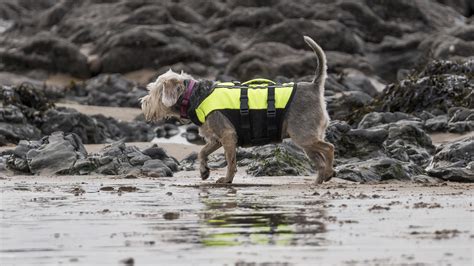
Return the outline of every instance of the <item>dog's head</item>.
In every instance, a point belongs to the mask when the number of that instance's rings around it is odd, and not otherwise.
[[[191,76],[183,72],[180,74],[173,72],[171,69],[158,77],[155,82],[148,84],[147,87],[149,94],[141,98],[141,107],[147,121],[157,121],[169,117],[179,117],[179,110],[176,106],[181,95],[185,92],[186,88],[183,80],[193,79]]]

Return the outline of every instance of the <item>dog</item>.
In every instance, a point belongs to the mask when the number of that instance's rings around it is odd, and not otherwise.
[[[324,89],[327,72],[326,57],[320,46],[308,36],[304,36],[304,41],[311,47],[315,54],[318,62],[313,82],[298,82],[290,104],[283,117],[280,133],[280,139],[291,138],[294,143],[303,149],[314,164],[317,174],[315,182],[319,184],[329,180],[333,175],[334,145],[325,141],[325,132],[330,120],[326,108],[326,103],[324,97]],[[148,84],[149,94],[141,98],[141,107],[147,121],[155,121],[172,117],[189,119],[186,114],[186,105],[196,104],[194,99],[204,97],[211,94],[215,88],[215,82],[204,80],[196,80],[191,76],[183,72],[176,73],[171,70],[159,76],[155,82]],[[200,126],[200,135],[204,137],[206,143],[199,153],[198,157],[200,162],[200,173],[202,180],[206,180],[210,174],[210,170],[208,166],[208,156],[219,148],[223,147],[227,164],[226,176],[218,179],[216,183],[232,183],[234,177],[237,170],[236,159],[236,149],[238,145],[238,130],[224,113],[220,111],[215,111],[208,114],[204,121]]]

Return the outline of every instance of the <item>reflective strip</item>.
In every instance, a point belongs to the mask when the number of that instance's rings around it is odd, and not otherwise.
[[[234,84],[230,82],[226,83],[219,83],[212,93],[205,99],[201,103],[196,109],[196,114],[200,122],[204,123],[207,116],[212,112],[216,110],[233,109],[240,109],[240,98],[241,90],[236,88],[221,88],[222,85],[233,86]],[[267,109],[267,88],[268,84],[250,84],[248,91],[248,96],[249,100],[248,104],[250,110]],[[275,108],[280,109],[284,109],[286,106],[291,96],[293,88],[293,83],[286,83],[279,87],[275,87]]]

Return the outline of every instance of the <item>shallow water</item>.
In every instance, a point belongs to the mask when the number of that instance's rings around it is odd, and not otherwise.
[[[114,179],[102,177],[15,177],[1,181],[1,224],[0,257],[1,265],[133,265],[125,259],[133,258],[135,265],[213,264],[217,265],[228,264],[264,263],[313,265],[317,263],[362,265],[412,263],[451,263],[455,265],[472,264],[473,239],[472,230],[472,187],[409,187],[399,184],[373,186],[335,183],[319,187],[311,186],[311,179],[297,178],[240,178],[233,187],[212,185],[186,176],[195,172],[181,172],[174,178],[146,179]],[[435,230],[454,229],[459,231],[438,239]],[[390,210],[368,211],[374,205],[389,206]],[[423,201],[429,204],[424,208],[414,209],[412,204]],[[433,202],[439,202],[441,207],[429,208]]]

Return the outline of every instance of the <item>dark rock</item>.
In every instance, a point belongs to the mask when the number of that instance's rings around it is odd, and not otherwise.
[[[287,19],[266,29],[257,37],[256,42],[275,42],[284,43],[294,48],[301,49],[305,49],[308,47],[300,36],[311,36],[321,44],[323,49],[331,51],[338,51],[350,53],[358,53],[362,51],[361,43],[347,27],[337,21],[315,21],[296,19]]]
[[[197,162],[198,157],[198,153],[196,152],[192,152],[182,160],[179,163],[179,169],[181,170],[188,171],[192,171],[196,169],[195,167],[195,163]]]
[[[448,131],[454,133],[462,133],[467,132],[474,131],[474,109],[470,109],[461,107],[454,107],[448,110],[449,119],[448,124]]]
[[[253,29],[265,27],[280,22],[284,19],[282,15],[277,11],[272,8],[268,7],[251,8],[245,7],[238,7],[232,10],[231,13],[224,17],[212,21],[215,30],[226,29],[230,29],[238,27],[249,27]]]
[[[411,115],[399,112],[393,112],[395,113],[387,112],[380,113],[378,112],[373,112],[364,116],[362,120],[359,122],[358,127],[360,129],[365,129],[385,124],[393,123],[397,122],[401,120],[420,121],[421,120]]]
[[[346,120],[354,111],[368,105],[372,102],[373,98],[369,95],[361,91],[346,91],[341,94],[332,96],[333,97],[327,97],[327,109],[332,119],[342,120]]]
[[[115,140],[123,140],[126,142],[146,142],[151,141],[154,137],[154,133],[153,129],[150,125],[145,122],[141,121],[133,121],[131,122],[119,121],[111,117],[106,117],[100,114],[92,116],[97,124],[97,129],[100,129],[104,132],[106,139]]]
[[[63,39],[47,33],[41,33],[31,37],[28,41],[18,48],[9,48],[8,50],[0,52],[0,58],[3,64],[3,70],[14,70],[43,69],[55,72],[69,73],[75,76],[84,78],[90,75],[88,67],[87,59],[79,50],[76,46]]]
[[[354,157],[362,159],[376,157],[383,155],[383,144],[388,136],[388,130],[383,128],[357,129],[352,129],[346,122],[336,121],[331,121],[326,133],[326,137],[328,141],[334,144],[336,157],[345,158],[352,158]]]
[[[172,176],[172,172],[170,168],[160,160],[148,160],[150,161],[146,161],[142,168],[141,167],[142,174],[152,177],[161,177]]]
[[[438,147],[432,161],[427,169],[429,175],[446,180],[460,182],[474,182],[474,137],[468,137],[461,140],[442,145]]]
[[[159,145],[155,144],[153,146],[146,149],[142,151],[142,153],[152,158],[153,159],[163,160],[170,157],[166,154],[166,153],[163,148],[157,146]]]
[[[123,31],[111,37],[104,38],[103,42],[100,45],[102,72],[111,73],[117,72],[121,73],[149,67],[156,67],[171,64],[179,61],[184,62],[199,62],[206,63],[210,57],[206,56],[206,52],[195,41],[207,42],[199,39],[196,32],[189,31],[190,29],[173,25],[164,25],[161,27],[137,26]]]
[[[187,127],[186,130],[185,136],[187,141],[194,144],[200,145],[204,145],[205,143],[205,142],[204,138],[199,135],[199,127],[193,124]]]
[[[96,121],[92,118],[79,112],[74,109],[62,107],[57,107],[59,108],[49,110],[45,113],[40,127],[43,134],[50,134],[56,131],[71,132],[79,136],[84,144],[95,143],[102,143],[106,138],[106,134],[98,125]]]
[[[416,112],[440,110],[446,114],[451,107],[459,107],[474,108],[472,80],[468,75],[474,72],[474,59],[461,64],[457,64],[452,62],[440,61],[436,61],[430,64],[420,73],[408,79],[387,87],[380,101],[382,103],[382,109],[386,111],[411,113]]]
[[[240,149],[238,153],[238,158],[241,166],[244,159],[251,157],[251,160],[247,160],[248,166],[247,173],[254,176],[281,176],[288,175],[292,176],[299,175],[309,175],[314,173],[312,164],[311,163],[302,150],[290,142],[285,142],[279,145],[272,144],[248,149]]]
[[[446,131],[448,127],[448,116],[446,115],[441,115],[429,119],[425,121],[425,129],[431,132],[433,132]]]
[[[42,143],[40,147],[36,149],[32,149],[27,152],[26,157],[31,173],[40,175],[59,174],[70,174],[70,171],[76,161],[79,159],[85,158],[87,154],[83,145],[78,136],[74,134],[65,135],[61,132],[56,132],[41,141]]]
[[[305,52],[296,50],[282,43],[269,42],[255,44],[238,54],[227,64],[225,72],[226,75],[236,75],[241,80],[246,80],[258,77],[275,77],[281,75],[288,77],[295,77],[308,75],[312,75],[314,72],[315,63],[314,54],[308,51]]]
[[[138,107],[140,104],[139,99],[147,94],[146,88],[139,86],[135,83],[124,79],[122,75],[118,74],[102,74],[89,80],[82,84],[75,84],[67,91],[68,98],[75,100],[83,104],[102,106]]]
[[[409,181],[412,177],[423,173],[423,169],[415,164],[403,162],[398,160],[385,157],[377,158],[345,164],[341,166],[336,167],[336,177],[356,182],[377,182],[385,180],[393,180]]]
[[[397,125],[389,126],[387,139],[384,144],[385,153],[390,157],[405,162],[412,162],[419,166],[426,167],[430,161],[431,157],[435,149],[430,137],[421,129],[409,124],[405,125]]]
[[[162,125],[155,128],[154,130],[157,138],[169,138],[174,136],[178,134],[180,131],[177,125],[168,123],[166,123]]]

